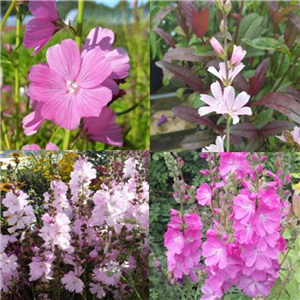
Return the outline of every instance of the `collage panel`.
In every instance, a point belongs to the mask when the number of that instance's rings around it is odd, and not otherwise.
[[[126,151],[34,151],[14,152],[4,151],[1,155],[1,254],[1,299],[14,300],[48,300],[83,299],[87,300],[98,299],[149,299],[148,261],[149,247],[149,200],[148,183],[149,155],[148,151]]]
[[[214,300],[219,299],[271,300],[275,299],[286,300],[299,299],[300,242],[300,153],[249,153],[243,152],[221,153],[201,153],[194,151],[182,152],[151,152],[150,160],[150,299],[188,299]]]
[[[208,151],[228,151],[264,152],[299,151],[300,143],[299,125],[300,121],[300,73],[299,56],[300,50],[299,1],[219,1],[151,1],[151,115],[151,151],[174,151],[186,149],[190,150],[207,148]]]
[[[149,1],[115,1],[103,0],[83,1],[41,1],[32,0],[28,1],[1,1],[1,66],[2,70],[1,83],[1,113],[2,121],[1,150],[45,150],[110,150],[117,149],[142,150],[150,148],[149,131],[149,5]]]

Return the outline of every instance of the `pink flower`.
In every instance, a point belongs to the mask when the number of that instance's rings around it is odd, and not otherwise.
[[[36,102],[38,101],[30,101],[32,102],[32,106],[34,110],[34,111],[25,116],[22,121],[24,132],[25,134],[29,136],[35,134],[41,126],[45,120],[41,115],[40,113],[41,105],[43,104]]]
[[[211,45],[216,53],[218,55],[222,55],[224,51],[223,47],[222,46],[219,42],[215,37],[212,37],[210,40]]]
[[[18,195],[11,191],[9,191],[6,195],[6,196],[2,201],[3,204],[7,207],[9,212],[13,214],[17,212],[21,211],[26,207],[28,203],[27,198],[28,200],[28,195],[26,194],[22,191],[18,191]]]
[[[225,62],[221,62],[220,64],[219,62],[219,71],[214,67],[213,66],[209,67],[207,71],[211,73],[220,79],[223,83],[226,86],[230,85],[234,79],[238,74],[245,66],[245,65],[241,63],[235,67],[232,67],[228,66],[228,80],[226,80],[226,69]]]
[[[233,87],[229,86],[224,89],[224,100],[218,112],[216,113],[226,114],[230,116],[233,120],[233,124],[237,124],[239,121],[239,115],[252,115],[252,111],[250,107],[244,107],[247,102],[248,102],[250,98],[250,94],[249,96],[246,92],[239,93],[237,97],[235,97],[235,91]]]
[[[206,242],[203,245],[203,255],[206,259],[205,260],[205,264],[208,266],[217,266],[221,269],[222,269],[226,268],[228,264],[227,255],[227,250],[226,245],[219,240],[215,238],[208,238]]]
[[[280,203],[280,198],[276,192],[273,188],[268,188],[259,191],[259,196],[262,207],[263,206],[270,209],[278,208],[281,206]]]
[[[91,50],[81,57],[77,44],[72,40],[64,40],[62,43],[51,47],[47,50],[47,65],[40,64],[32,66],[29,76],[30,83],[28,94],[30,98],[41,103],[40,112],[41,117],[50,120],[64,128],[71,129],[76,129],[79,125],[80,121],[82,117],[95,117],[99,116],[99,112],[112,98],[112,91],[103,85],[103,82],[111,75],[112,71],[110,64],[105,57],[101,50],[96,48]]]
[[[40,146],[36,144],[29,144],[31,145],[27,145],[23,146],[21,150],[26,151],[32,151],[41,150]],[[53,143],[48,143],[46,146],[45,150],[49,150],[56,151],[60,149]]]
[[[250,297],[255,297],[259,295],[266,297],[270,292],[270,286],[267,279],[267,274],[264,272],[256,271],[250,276],[241,276],[238,283],[237,287],[241,289],[242,289],[244,294]]]
[[[96,48],[101,50],[100,52],[104,55],[110,66],[112,72],[109,76],[102,84],[106,86],[111,89],[114,95],[117,95],[119,91],[118,85],[116,81],[126,78],[128,76],[130,67],[129,62],[129,57],[125,49],[119,47],[115,48],[112,47],[115,37],[114,32],[106,28],[96,27],[90,31],[86,39],[85,44],[83,47],[83,55]]]
[[[205,184],[201,184],[199,188],[197,189],[197,193],[196,198],[199,204],[203,206],[208,205],[210,204],[212,197],[212,191],[210,187],[207,183],[203,183]]]
[[[253,216],[255,212],[255,202],[251,200],[250,200],[248,196],[244,194],[240,194],[234,198],[234,218],[239,221],[243,224],[247,223]]]
[[[70,271],[62,277],[61,281],[65,286],[65,288],[69,291],[73,292],[80,293],[83,291],[84,284],[81,279],[77,277],[75,273],[72,271]]]
[[[24,48],[35,48],[33,53],[30,55],[34,55],[40,51],[43,47],[52,37],[57,31],[61,29],[62,24],[56,8],[56,0],[44,1],[35,1],[31,0],[29,3],[29,8],[31,12],[34,16],[34,18],[30,20],[26,26],[24,40]]]
[[[200,300],[216,300],[221,299],[223,295],[222,291],[218,285],[216,285],[212,282],[205,282],[205,283],[201,288],[202,293],[203,291],[204,296],[201,297]]]
[[[90,284],[90,291],[92,294],[96,294],[97,298],[100,299],[104,298],[106,294],[102,286],[98,283],[99,284],[91,283]]]
[[[180,230],[175,230],[171,228],[168,228],[167,232],[165,233],[164,244],[167,249],[171,249],[173,253],[179,254],[181,253],[184,246],[185,242],[182,232],[178,231]]]
[[[83,128],[87,137],[93,140],[101,142],[107,144],[117,146],[122,146],[123,141],[122,140],[122,135],[120,126],[115,123],[116,114],[108,107],[103,107],[98,117],[91,117],[83,119]]]
[[[246,160],[248,154],[245,152],[237,153],[231,152],[233,153],[221,153],[220,155],[221,157],[219,169],[221,176],[225,176],[230,173],[235,173],[237,176],[237,178],[241,178],[245,176],[250,168],[249,162]]]
[[[52,253],[52,258],[49,260],[44,260],[39,257],[33,257],[31,263],[29,263],[30,270],[30,274],[29,281],[33,281],[37,280],[43,276],[46,278],[44,279],[53,279],[51,270],[53,258],[53,254]]]
[[[224,152],[224,140],[226,137],[226,135],[222,136],[224,137],[218,136],[216,139],[216,140],[215,144],[212,144],[202,149],[202,152]]]
[[[18,263],[17,265],[17,260],[18,260],[15,254],[13,254],[9,256],[8,257],[6,253],[2,253],[1,255],[0,253],[0,267],[1,273],[8,273],[8,274],[17,269]],[[2,274],[1,275],[2,277]]]
[[[237,241],[242,244],[248,244],[253,242],[254,228],[252,222],[240,223],[242,222],[236,221],[235,221],[233,225],[234,231],[234,236]]]
[[[263,207],[260,207],[257,211],[255,215],[254,220],[255,232],[260,236],[266,236],[266,235],[274,233],[280,225],[281,214],[279,209],[275,209],[271,210]]]
[[[243,50],[241,46],[238,46],[234,45],[233,51],[230,61],[231,65],[236,65],[240,64],[243,59],[245,56],[247,52],[248,51]]]

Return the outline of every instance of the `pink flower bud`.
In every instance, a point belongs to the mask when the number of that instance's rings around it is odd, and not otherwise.
[[[212,46],[217,55],[222,55],[224,51],[223,47],[222,46],[217,39],[213,37],[213,38],[210,39],[211,46]]]
[[[294,214],[298,217],[300,217],[300,196],[298,192],[296,190],[293,195],[292,201],[292,205]]]
[[[230,62],[232,66],[233,65],[237,65],[240,64],[243,59],[245,56],[247,52],[244,50],[243,50],[241,46],[238,46],[234,45],[234,47]]]

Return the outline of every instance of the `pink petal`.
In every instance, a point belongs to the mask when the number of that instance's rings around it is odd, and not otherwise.
[[[229,86],[224,89],[224,100],[228,109],[231,110],[232,106],[233,108],[235,96],[235,91],[233,87],[231,86]]]
[[[241,115],[252,115],[252,111],[251,108],[247,107],[242,107],[244,108],[240,108],[237,112],[236,110],[236,114]]]
[[[216,99],[220,102],[222,102],[223,98],[223,94],[221,86],[219,82],[218,81],[212,84],[211,85],[211,91],[215,99]]]
[[[44,103],[41,109],[41,116],[52,121],[58,125],[66,129],[75,130],[79,126],[80,122],[80,117],[77,112],[76,105],[76,96],[73,94],[66,94],[66,95],[53,101]]]
[[[65,80],[69,80],[73,81],[76,79],[80,69],[81,60],[79,50],[76,42],[70,39],[62,40],[61,44],[54,45],[48,49],[46,55],[48,63],[50,68],[54,70],[62,76]]]
[[[97,86],[107,79],[111,75],[112,71],[110,64],[105,57],[103,53],[100,49],[96,48],[82,55],[82,63],[80,72],[77,79],[78,84],[83,88],[92,88]]]
[[[205,94],[201,94],[200,96],[200,100],[201,100],[207,104],[211,106],[216,106],[217,103],[216,99],[210,96]]]
[[[119,88],[117,83],[113,80],[109,78],[105,80],[102,84],[104,86],[108,87],[112,92],[114,96],[117,96],[119,92]]]
[[[76,110],[79,116],[82,117],[98,117],[99,115],[99,111],[111,101],[112,97],[112,91],[107,88],[103,86],[100,86],[100,87],[92,89],[80,89],[80,90],[76,97],[77,97],[76,104]]]
[[[23,118],[22,123],[23,125],[24,133],[29,136],[35,134],[41,126],[44,121],[46,121],[42,117],[40,113],[40,108],[41,104],[39,103],[38,102],[34,111]]]
[[[208,106],[203,106],[205,107],[200,107],[198,111],[199,115],[202,116],[203,116],[210,113],[215,111],[215,109]]]
[[[114,42],[114,32],[109,29],[98,27],[91,29],[86,39],[84,47],[83,46],[83,51],[86,50],[88,51],[96,47],[100,47],[100,49],[104,51],[110,49]]]
[[[30,20],[26,26],[25,31],[23,44],[25,48],[39,48],[39,50],[36,49],[35,52],[36,53],[51,39],[56,30],[56,26],[51,22],[44,20],[35,18]]]
[[[216,68],[211,66],[211,67],[208,68],[207,71],[218,77],[220,80],[224,80],[223,79],[221,75],[216,69]]]
[[[121,146],[123,142],[122,141],[122,136],[121,129],[119,125],[115,124],[115,120],[116,116],[114,112],[108,107],[103,107],[99,117],[84,118],[83,126],[89,137],[94,140],[99,141],[103,143],[112,145],[117,146]]]
[[[66,86],[65,81],[60,75],[53,70],[48,67],[49,66],[38,64],[40,65],[35,65],[31,67],[30,73],[28,77],[31,82],[29,88],[28,95],[34,100],[44,102],[51,101],[54,99],[61,98],[66,94],[67,90]]]
[[[57,12],[56,5],[56,0],[40,1],[31,0],[30,2],[29,0],[29,8],[33,15],[37,18],[45,19],[47,20],[54,21],[59,19],[59,16]]]
[[[21,148],[21,150],[25,150],[30,151],[30,150],[34,151],[37,150],[41,150],[40,146],[36,144],[29,144],[31,145],[26,145]]]
[[[129,57],[125,49],[123,48],[113,48],[115,49],[111,49],[111,51],[106,51],[105,56],[110,62],[112,70],[113,71],[110,77],[110,78],[115,79],[123,79],[127,77],[128,76],[130,67],[129,62]]]
[[[52,150],[56,151],[60,149],[55,145],[55,144],[50,142],[50,143],[47,144],[45,149],[48,150]]]
[[[242,92],[239,94],[238,95],[235,100],[235,108],[237,109],[242,107],[249,101],[250,97],[251,96],[246,93],[246,92]]]

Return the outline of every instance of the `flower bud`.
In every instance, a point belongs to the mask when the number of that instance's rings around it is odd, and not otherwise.
[[[226,29],[225,23],[223,19],[220,24],[220,30],[223,35],[225,35]]]
[[[300,196],[298,192],[296,190],[293,195],[292,201],[292,205],[293,211],[296,216],[300,218]]]
[[[219,42],[215,37],[214,37],[210,39],[210,43],[217,55],[223,55],[224,51],[223,47],[222,46]]]
[[[227,0],[224,5],[224,8],[227,15],[231,10],[232,9],[232,5],[231,0]]]

